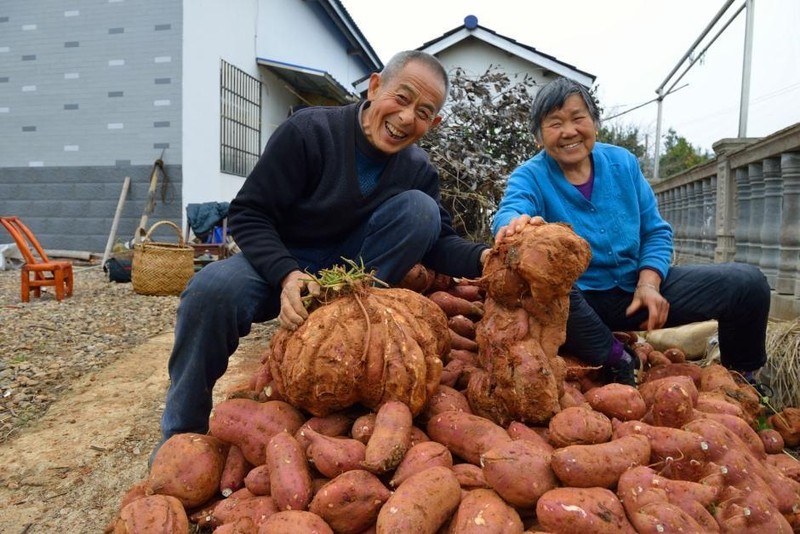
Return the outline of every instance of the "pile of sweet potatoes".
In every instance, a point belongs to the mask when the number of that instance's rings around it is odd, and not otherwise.
[[[545,425],[531,426],[514,421],[505,427],[472,413],[464,391],[441,383],[421,414],[414,418],[406,404],[391,400],[374,411],[356,407],[322,417],[311,416],[282,401],[230,398],[217,405],[210,421],[210,435],[182,434],[169,439],[157,453],[149,477],[126,495],[110,532],[187,532],[192,523],[205,532],[390,533],[549,532],[553,533],[672,532],[787,533],[800,530],[800,463],[784,452],[783,434],[774,428],[758,430],[748,406],[753,391],[721,367],[670,363],[646,369],[639,388],[617,384],[597,385],[585,391],[579,381],[567,381],[561,411]]]
[[[442,352],[443,370],[419,411],[399,399],[386,399],[370,408],[358,403],[316,415],[287,401],[263,367],[247,387],[214,407],[208,435],[188,434],[174,436],[159,449],[148,477],[124,495],[118,516],[106,530],[118,533],[183,533],[193,525],[202,532],[250,534],[287,533],[426,533],[433,534],[546,532],[555,533],[800,533],[800,463],[784,450],[800,440],[800,409],[791,408],[767,418],[756,390],[720,365],[701,366],[687,361],[679,349],[658,352],[633,333],[617,334],[640,356],[639,387],[599,383],[599,369],[587,368],[569,357],[553,356],[564,369],[553,416],[537,424],[516,419],[502,422],[476,414],[467,391],[471,378],[483,370],[476,331],[489,311],[485,285],[437,275],[419,266],[407,279],[407,286],[431,300],[446,319],[450,349]]]

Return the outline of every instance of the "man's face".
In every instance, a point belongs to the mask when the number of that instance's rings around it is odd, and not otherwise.
[[[368,91],[368,98],[372,103],[364,112],[362,119],[363,130],[370,143],[384,153],[393,154],[416,142],[432,127],[442,121],[438,113],[445,99],[445,84],[437,73],[419,61],[411,61],[392,79],[385,81],[379,73],[371,74]]]

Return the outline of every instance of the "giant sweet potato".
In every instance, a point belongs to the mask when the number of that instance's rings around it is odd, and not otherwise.
[[[375,410],[387,400],[399,400],[408,405],[414,416],[421,411],[438,384],[442,371],[442,357],[450,350],[450,337],[445,314],[433,301],[413,291],[404,289],[364,287],[335,299],[313,310],[305,322],[295,331],[281,329],[272,338],[268,357],[271,373],[280,394],[293,404],[317,416],[327,415],[359,403]]]
[[[563,393],[563,383],[566,371],[563,360],[558,357],[558,349],[565,340],[570,288],[588,265],[591,254],[588,244],[567,225],[558,223],[528,224],[520,231],[496,244],[488,256],[483,268],[482,284],[486,287],[485,313],[476,330],[480,369],[470,375],[467,394],[474,413],[484,416],[505,427],[514,420],[531,424],[543,424],[561,410],[559,400]]]

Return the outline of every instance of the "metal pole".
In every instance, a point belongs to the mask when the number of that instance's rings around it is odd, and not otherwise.
[[[657,93],[661,94],[661,91],[684,62],[691,54],[705,36],[728,9],[735,0],[727,0],[726,2],[687,51],[660,85],[656,91]]]
[[[743,58],[743,65],[741,91],[740,102],[740,111],[738,137],[742,138],[746,137],[747,130],[750,84],[751,64],[753,41],[754,13],[754,0],[746,0],[746,13],[745,36]]]
[[[659,181],[659,161],[660,155],[661,135],[662,115],[663,97],[662,90],[663,86],[657,90],[658,97],[657,98],[658,103],[657,108],[657,121],[654,143],[653,181]]]

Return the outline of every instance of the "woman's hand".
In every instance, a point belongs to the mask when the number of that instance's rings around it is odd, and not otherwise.
[[[311,276],[298,270],[295,270],[286,275],[281,283],[282,289],[280,297],[281,308],[279,315],[279,322],[281,326],[290,330],[295,330],[308,318],[308,312],[303,302],[303,295],[318,296],[320,293],[320,287],[318,283],[313,280]]]
[[[630,316],[643,307],[647,309],[649,318],[640,325],[641,330],[651,331],[650,330],[662,328],[666,322],[668,316],[670,304],[661,294],[657,284],[640,281],[635,290],[632,302],[626,310],[626,316]]]
[[[532,217],[526,214],[523,214],[509,221],[507,225],[500,228],[495,238],[495,244],[499,244],[503,239],[521,231],[527,224],[538,225],[545,224],[546,222],[542,217],[538,216]]]

